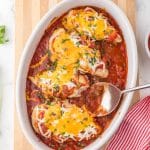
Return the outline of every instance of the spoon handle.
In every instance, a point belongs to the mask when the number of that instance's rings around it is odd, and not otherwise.
[[[150,88],[150,83],[148,84],[139,86],[132,88],[126,89],[122,91],[121,90],[121,94],[122,94],[135,91],[138,90],[145,89],[146,88]]]

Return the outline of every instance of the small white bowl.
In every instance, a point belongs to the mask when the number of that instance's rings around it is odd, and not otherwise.
[[[36,27],[32,33],[25,46],[20,63],[18,72],[17,76],[16,89],[16,96],[17,100],[16,102],[18,115],[22,130],[26,137],[33,146],[38,150],[48,150],[52,149],[50,148],[38,139],[33,130],[30,123],[27,112],[26,99],[25,93],[26,85],[26,81],[28,70],[29,65],[39,41],[44,33],[45,30],[49,24],[52,19],[61,15],[65,12],[72,8],[82,6],[94,6],[102,8],[105,8],[108,13],[110,13],[117,22],[122,31],[126,44],[127,49],[128,65],[128,70],[126,88],[133,87],[134,87],[136,83],[138,66],[137,48],[134,34],[131,26],[126,16],[116,4],[109,0],[63,0],[57,5],[52,9],[49,10],[47,14],[43,17]],[[129,93],[128,95],[124,96],[123,100],[115,116],[110,125],[100,137],[98,138],[91,144],[85,148],[83,149],[90,150],[95,150],[99,149],[108,141],[118,128],[124,117],[132,101],[132,97],[133,93]]]
[[[150,36],[150,31],[146,34],[145,41],[145,49],[149,58],[150,58],[150,50],[148,46],[148,44]]]

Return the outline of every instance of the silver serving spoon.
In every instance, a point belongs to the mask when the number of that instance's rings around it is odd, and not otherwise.
[[[104,111],[98,113],[96,116],[100,117],[108,115],[115,110],[117,106],[118,106],[120,101],[123,94],[127,94],[128,92],[132,92],[138,90],[148,88],[150,88],[150,84],[143,85],[127,89],[121,91],[121,90],[114,85],[110,83],[104,82],[98,82],[100,83],[96,83],[93,85],[100,86],[104,86],[104,91],[101,101],[100,107],[103,108]]]

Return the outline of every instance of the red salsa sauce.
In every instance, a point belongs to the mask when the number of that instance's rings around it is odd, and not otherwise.
[[[122,90],[123,89],[125,88],[128,68],[127,59],[126,45],[121,31],[117,23],[111,15],[107,13],[104,9],[93,7],[95,8],[91,7],[94,9],[98,12],[102,13],[107,19],[110,24],[116,29],[120,36],[121,36],[122,40],[120,43],[115,44],[109,41],[101,40],[103,41],[97,41],[95,45],[92,45],[92,47],[96,47],[100,51],[103,62],[104,61],[109,72],[109,74],[107,78],[102,78],[94,76],[87,74],[90,81],[90,85],[91,85],[96,82],[103,82],[103,81],[112,83]],[[39,62],[40,62],[41,58],[42,57],[47,54],[49,57],[49,39],[54,30],[63,26],[62,24],[62,20],[63,16],[67,13],[58,18],[54,20],[46,30],[39,43],[32,58],[28,73],[28,75],[26,85],[27,109],[29,118],[32,123],[32,117],[31,119],[32,113],[32,112],[35,106],[44,103],[48,100],[44,96],[41,89],[34,84],[28,77],[33,76],[40,72],[50,69],[52,69],[55,67],[48,56],[39,66],[35,67],[31,67],[33,66]],[[65,150],[77,150],[82,148],[86,146],[95,140],[99,135],[94,136],[94,137],[88,140],[76,141],[70,139],[61,144],[57,142],[53,139],[47,139],[39,134],[35,133],[45,144],[54,149]],[[81,97],[75,98],[69,98],[70,103],[76,104],[76,105],[80,107],[85,104],[90,111],[92,112],[97,107],[98,103],[98,101],[93,96],[93,100],[91,100],[91,95],[94,95],[95,88],[91,89],[92,88],[88,88],[86,91],[82,92]],[[107,127],[108,127],[114,116],[117,110],[115,110],[111,115],[104,117],[97,117],[95,118],[95,122],[102,127],[102,130],[101,135]],[[92,93],[90,96],[85,96],[89,94],[90,93]],[[50,102],[52,98],[50,96],[49,100]],[[76,8],[76,9],[83,8],[85,7],[78,7],[80,8]]]

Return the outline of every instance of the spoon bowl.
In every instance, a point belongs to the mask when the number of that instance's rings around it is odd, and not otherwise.
[[[96,89],[103,87],[103,93],[101,97],[100,105],[98,109],[98,111],[96,115],[96,117],[100,117],[105,116],[110,114],[116,109],[120,102],[122,95],[128,93],[128,92],[132,92],[138,90],[148,88],[150,88],[150,84],[148,84],[136,87],[123,90],[122,91],[114,85],[110,83],[104,82],[99,82],[92,85],[98,88]]]
[[[101,82],[97,82],[99,83],[95,83],[94,85],[100,87],[104,86],[102,87],[104,87],[104,91],[102,97],[100,107],[102,108],[99,110],[103,110],[104,111],[99,111],[99,113],[97,115],[98,117],[103,116],[109,115],[118,105],[120,101],[120,99],[122,95],[121,90],[112,84],[111,83]]]

